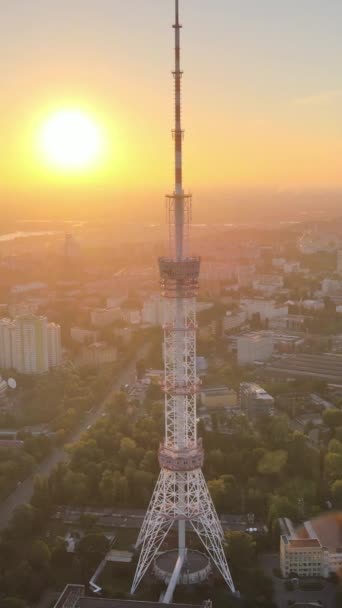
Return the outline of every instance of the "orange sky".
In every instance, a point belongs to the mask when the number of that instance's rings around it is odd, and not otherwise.
[[[6,7],[0,28],[0,70],[4,75],[0,108],[0,202],[10,198],[23,203],[46,196],[56,201],[59,195],[70,200],[127,193],[139,197],[150,191],[162,193],[172,188],[172,83],[170,73],[172,65],[172,1],[151,0],[142,8],[141,0],[86,2],[61,0],[57,6],[39,7],[35,0],[5,0]],[[185,185],[196,192],[209,189],[222,192],[232,187],[301,188],[342,187],[342,125],[340,114],[342,95],[341,69],[342,45],[335,22],[342,17],[341,3],[332,0],[328,8],[313,0],[303,0],[300,12],[294,0],[276,9],[270,0],[260,0],[259,10],[233,0],[215,0],[198,16],[196,0],[183,0],[184,125],[186,130],[184,157]],[[46,116],[59,107],[82,108],[92,116],[105,134],[107,152],[100,166],[81,175],[65,175],[47,168],[36,153],[37,135]]]

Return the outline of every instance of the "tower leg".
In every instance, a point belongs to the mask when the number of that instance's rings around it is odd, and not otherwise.
[[[136,544],[137,549],[141,544],[142,547],[136,571],[131,590],[131,594],[134,594],[141,580],[150,566],[159,549],[173,524],[173,520],[165,516],[163,508],[163,501],[166,482],[163,472],[161,472],[147,512]]]
[[[201,508],[201,512],[199,516],[191,520],[191,524],[194,530],[202,542],[208,553],[233,594],[235,592],[235,588],[223,548],[223,543],[224,533],[206,484],[202,471],[199,471],[199,497]]]

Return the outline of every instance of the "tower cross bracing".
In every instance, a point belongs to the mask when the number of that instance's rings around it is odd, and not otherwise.
[[[161,549],[163,542],[173,526],[178,527],[178,558],[164,598],[165,603],[170,602],[182,568],[186,564],[188,553],[186,543],[186,524],[190,525],[201,541],[231,591],[235,590],[223,548],[223,531],[202,472],[204,456],[202,442],[197,435],[196,410],[196,398],[199,386],[196,369],[196,298],[198,290],[201,258],[189,256],[189,227],[191,219],[191,195],[185,193],[183,187],[182,155],[183,137],[181,114],[181,84],[183,75],[180,59],[180,33],[182,27],[179,20],[179,0],[175,0],[175,68],[173,73],[175,86],[175,127],[173,131],[175,162],[175,189],[167,198],[170,249],[168,257],[159,258],[159,265],[162,293],[165,303],[164,350],[165,438],[159,449],[160,474],[136,544],[141,550],[131,592],[135,591]]]

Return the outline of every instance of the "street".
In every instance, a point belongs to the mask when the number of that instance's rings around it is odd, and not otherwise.
[[[83,508],[71,507],[62,507],[55,513],[55,518],[61,520],[66,524],[77,525],[82,514],[92,515],[96,518],[97,524],[103,527],[114,528],[125,528],[140,529],[145,515],[145,509],[130,509],[108,508],[99,508],[87,507]],[[242,516],[227,514],[221,514],[220,519],[222,526],[225,531],[233,530],[240,531],[244,531],[248,525],[246,519]],[[254,524],[256,528],[262,530],[264,525],[260,522]]]
[[[4,501],[0,504],[0,530],[5,528],[8,524],[11,518],[14,509],[19,505],[29,503],[33,493],[34,479],[37,475],[45,476],[49,475],[55,466],[59,463],[68,460],[68,455],[63,446],[62,448],[54,449],[47,459],[38,465],[31,476],[17,486],[15,491]],[[79,427],[75,433],[71,436],[67,443],[70,444],[78,441],[89,426],[93,426],[104,412],[108,401],[115,392],[119,390],[122,385],[132,382],[135,377],[135,369],[136,361],[143,357],[149,345],[150,344],[146,344],[137,352],[134,358],[126,368],[121,373],[119,377],[113,385],[110,391],[99,407],[83,418]]]

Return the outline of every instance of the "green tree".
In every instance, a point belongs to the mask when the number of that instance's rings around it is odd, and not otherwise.
[[[342,454],[338,453],[329,452],[325,457],[325,472],[329,480],[337,480],[342,478]]]
[[[9,597],[7,598],[3,598],[1,601],[1,608],[27,608],[27,604],[25,600],[19,598],[13,597]]]
[[[241,531],[232,531],[225,534],[226,548],[226,553],[232,570],[236,573],[240,573],[253,566],[255,559],[255,542],[249,534]]]
[[[33,568],[41,570],[42,569],[47,570],[50,564],[51,556],[50,551],[46,544],[41,540],[35,540],[32,544],[29,554],[29,561]]]
[[[342,426],[342,410],[338,409],[328,409],[323,412],[323,420],[326,425],[333,430],[337,428],[338,427]]]
[[[31,536],[32,536],[36,528],[37,521],[36,516],[36,510],[30,505],[25,504],[19,506],[15,508],[12,518],[10,522],[10,530],[16,537],[26,539]]]
[[[342,481],[341,479],[337,479],[332,485],[331,489],[333,501],[334,501],[334,507],[337,508],[342,509]]]
[[[264,475],[279,475],[287,463],[288,453],[284,450],[267,451],[261,458],[258,463],[258,470],[259,474]]]

